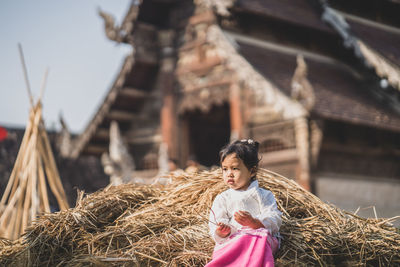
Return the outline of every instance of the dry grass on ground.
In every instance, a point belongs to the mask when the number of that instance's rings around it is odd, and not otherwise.
[[[75,207],[65,211],[41,216],[22,238],[13,243],[6,240],[0,240],[0,264],[14,266],[172,266],[203,266],[210,258],[214,244],[208,234],[207,220],[210,207],[215,196],[227,188],[222,182],[220,170],[206,171],[196,174],[177,172],[171,174],[172,184],[165,187],[126,185],[111,187],[86,196],[80,196]],[[376,219],[364,219],[344,212],[330,205],[325,204],[317,197],[301,188],[292,181],[269,171],[261,169],[257,175],[261,186],[272,191],[276,196],[279,208],[283,213],[283,224],[281,228],[283,239],[282,246],[276,257],[276,266],[294,265],[299,266],[319,265],[324,266],[336,265],[341,266],[387,266],[400,264],[400,234],[384,220]]]

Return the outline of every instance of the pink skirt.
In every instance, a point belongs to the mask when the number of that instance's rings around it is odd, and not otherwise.
[[[224,266],[237,267],[274,267],[274,261],[273,254],[278,249],[279,243],[276,237],[272,237],[267,229],[261,228],[256,230],[250,229],[242,229],[230,237],[227,241],[222,244],[217,244],[213,253],[212,260],[205,267],[220,267]]]

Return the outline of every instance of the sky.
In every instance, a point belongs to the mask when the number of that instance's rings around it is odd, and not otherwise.
[[[20,42],[22,46],[32,93],[35,99],[39,97],[42,81],[47,67],[49,71],[43,98],[43,118],[48,129],[60,129],[59,117],[61,113],[70,129],[74,134],[82,132],[101,103],[119,71],[125,57],[131,50],[131,46],[124,44],[116,44],[105,36],[103,21],[98,14],[98,7],[113,15],[118,24],[122,21],[130,4],[130,0],[7,0],[1,0],[0,5],[0,126],[7,127],[25,127],[28,120],[30,105],[18,48]]]

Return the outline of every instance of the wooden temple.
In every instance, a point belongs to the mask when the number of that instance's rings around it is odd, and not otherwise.
[[[261,143],[262,166],[294,179],[304,187],[329,201],[340,201],[345,196],[383,193],[389,201],[399,203],[400,185],[400,18],[400,2],[392,0],[338,0],[334,1],[312,0],[142,0],[134,0],[121,25],[115,25],[112,16],[102,12],[107,36],[113,41],[132,45],[132,52],[125,60],[113,85],[85,131],[72,143],[68,153],[71,158],[85,154],[100,155],[108,151],[111,121],[116,121],[136,167],[137,173],[157,173],[160,144],[166,144],[169,158],[177,159],[180,167],[184,167],[188,157],[195,157],[201,164],[209,167],[218,164],[218,150],[232,139],[253,138]],[[399,204],[393,204],[392,212],[400,212]],[[363,198],[354,196],[356,202]]]

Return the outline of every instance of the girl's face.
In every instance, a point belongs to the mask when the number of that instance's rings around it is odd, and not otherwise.
[[[251,182],[251,178],[253,174],[253,172],[247,169],[242,160],[236,156],[236,152],[231,154],[227,155],[221,164],[223,173],[223,178],[225,183],[231,188],[237,190],[243,190],[247,189]]]

